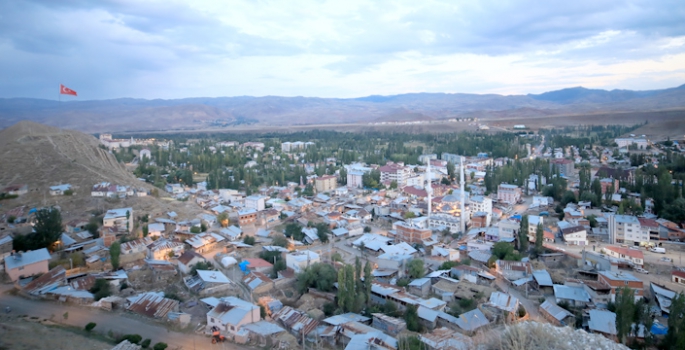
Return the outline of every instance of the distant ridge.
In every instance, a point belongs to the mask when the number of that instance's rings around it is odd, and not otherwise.
[[[506,96],[493,94],[435,93],[412,93],[386,96],[374,95],[349,99],[329,98],[265,96],[261,97],[242,96],[209,98],[159,99],[150,100],[129,98],[101,100],[58,102],[51,100],[24,98],[0,99],[0,128],[4,128],[23,120],[29,120],[60,127],[95,133],[101,132],[152,131],[158,130],[181,131],[232,127],[244,125],[267,126],[346,124],[360,124],[378,122],[406,122],[415,117],[419,120],[438,120],[476,116],[484,120],[514,117],[579,114],[586,113],[650,111],[685,108],[685,85],[668,89],[644,91],[591,89],[576,87],[536,94]]]

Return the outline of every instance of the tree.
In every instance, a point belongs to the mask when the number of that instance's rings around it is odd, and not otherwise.
[[[415,213],[411,211],[406,211],[408,212],[405,212],[403,216],[405,219],[409,219],[417,217]]]
[[[422,342],[418,336],[406,336],[398,339],[398,350],[424,350],[428,347]]]
[[[528,215],[523,215],[521,219],[519,231],[518,241],[519,245],[519,251],[523,252],[525,253],[528,249],[528,234],[529,228]]]
[[[412,259],[407,265],[408,269],[408,273],[410,277],[416,279],[416,278],[420,278],[424,276],[424,261],[420,259]]]
[[[285,228],[284,235],[297,241],[301,241],[304,237],[304,235],[302,231],[302,226],[296,223],[288,223]]]
[[[196,226],[192,226],[190,229],[190,233],[192,233],[196,234],[201,233],[201,227]]]
[[[147,224],[145,225],[143,225],[142,229],[143,237],[147,237],[147,236],[149,233],[149,229]]]
[[[227,227],[229,224],[229,219],[228,214],[227,212],[223,212],[217,215],[217,221],[220,225],[222,227]]]
[[[119,268],[119,261],[121,250],[121,245],[118,241],[111,244],[109,252],[110,252],[110,258],[113,269],[116,270]]]
[[[143,349],[145,349],[149,348],[149,347],[151,343],[151,339],[147,339],[143,340],[140,344],[141,345]]]
[[[107,280],[103,279],[96,279],[94,284],[89,291],[94,295],[94,299],[97,301],[103,298],[107,297],[111,295],[111,286]]]
[[[673,317],[676,315],[685,315],[685,295],[681,292],[676,295],[672,300],[670,308],[670,315],[674,315],[668,318],[668,330],[663,342],[664,348],[669,349],[685,349],[685,319],[681,317]]]
[[[211,270],[211,265],[207,262],[201,261],[197,263],[191,268],[190,274],[191,276],[195,276],[199,273],[196,272],[199,270]]]
[[[272,245],[277,246],[283,247],[287,247],[288,245],[288,241],[286,237],[282,234],[277,234],[273,237],[272,241]]]
[[[685,222],[685,199],[681,197],[674,200],[671,204],[667,204],[664,208],[662,216],[666,219],[678,224]]]
[[[243,243],[250,245],[254,245],[256,242],[256,241],[255,237],[246,235],[243,240]]]
[[[369,226],[365,226],[364,229],[364,233],[368,233],[372,232],[372,228]]]
[[[317,230],[317,235],[319,239],[322,243],[324,243],[328,242],[329,238],[330,228],[326,223],[319,223],[314,226]]]
[[[616,295],[616,327],[618,340],[626,345],[627,337],[631,332],[632,325],[634,318],[635,311],[634,310],[635,306],[634,299],[634,291],[628,287],[624,287],[619,289]]]
[[[30,240],[33,241],[33,246],[32,250],[43,248],[51,248],[54,243],[59,240],[62,233],[62,220],[60,211],[52,206],[51,208],[39,209],[36,213],[35,219],[34,232],[30,236]]]
[[[544,229],[542,223],[538,223],[536,230],[536,240],[535,242],[536,250],[538,253],[542,252],[543,243],[544,239]]]
[[[304,293],[308,288],[313,287],[324,292],[329,292],[333,289],[335,281],[337,283],[338,274],[331,265],[319,263],[314,263],[297,276],[297,281],[296,285],[299,292]]]
[[[374,277],[372,273],[372,269],[370,264],[368,260],[367,260],[364,267],[364,291],[365,297],[368,306],[371,302],[371,294],[372,284]]]
[[[167,344],[162,342],[158,342],[153,346],[153,350],[165,350],[168,346]]]
[[[274,279],[278,277],[278,272],[281,271],[288,269],[286,263],[284,259],[277,259],[275,263],[273,265],[271,276],[271,278],[275,278]]]
[[[421,326],[416,305],[407,304],[405,310],[404,317],[408,330],[416,332],[420,332],[422,327]]]

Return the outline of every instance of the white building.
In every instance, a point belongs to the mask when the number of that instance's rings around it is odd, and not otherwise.
[[[488,197],[480,196],[474,196],[470,198],[469,203],[470,208],[469,209],[471,213],[479,212],[483,212],[487,214],[486,221],[486,226],[491,226],[492,210],[492,199]]]
[[[61,185],[55,186],[50,186],[49,191],[50,195],[56,196],[59,195],[64,195],[65,192],[71,190],[72,186],[69,184],[65,184]]]
[[[133,210],[130,206],[129,208],[124,208],[114,209],[108,210],[103,219],[103,228],[114,228],[119,231],[125,231],[130,233],[133,229]]]
[[[297,273],[301,273],[305,269],[312,264],[321,262],[319,254],[309,250],[305,250],[286,254],[286,266],[292,269]]]
[[[617,215],[607,214],[609,242],[612,244],[619,244],[628,243],[633,244],[637,242],[639,244],[643,235],[639,221],[637,217],[629,215]]]
[[[265,202],[267,199],[267,197],[259,195],[253,195],[245,197],[245,208],[252,209],[259,211],[261,211],[265,209]]]
[[[644,138],[634,138],[630,137],[632,138],[619,138],[615,139],[616,145],[620,148],[628,147],[634,144],[636,145],[638,149],[646,149],[649,144],[648,140]]]
[[[252,323],[255,323],[261,320],[260,308],[256,305],[235,297],[224,297],[219,300],[212,310],[207,313],[207,324],[209,328],[215,328],[221,331],[226,331],[234,334],[239,332],[241,326]],[[206,298],[216,301],[216,298]]]
[[[497,192],[497,197],[498,201],[509,204],[516,204],[521,198],[521,190],[518,186],[514,185],[506,184],[499,184]]]
[[[142,160],[146,158],[149,162],[151,159],[151,152],[149,149],[145,148],[141,150],[139,154],[139,159],[142,163]]]
[[[353,170],[355,171],[348,171],[347,176],[347,187],[350,188],[362,188],[363,186],[363,177],[364,173],[365,172]]]
[[[408,167],[401,163],[395,163],[389,162],[385,165],[381,167],[380,166],[381,182],[386,183],[397,182],[398,187],[402,187],[406,186],[406,180],[410,177],[411,173],[411,168]]]
[[[562,234],[565,242],[570,245],[580,245],[582,246],[587,245],[587,234],[586,229],[582,226],[572,226],[565,228],[561,229]]]

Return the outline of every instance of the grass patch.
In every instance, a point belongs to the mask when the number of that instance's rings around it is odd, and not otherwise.
[[[71,332],[71,333],[92,339],[115,345],[117,344],[116,340],[104,334],[94,331],[89,332],[81,327],[72,326],[70,325],[55,324],[53,325],[43,325],[46,327],[57,328]]]

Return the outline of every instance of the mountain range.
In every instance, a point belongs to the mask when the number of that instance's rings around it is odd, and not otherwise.
[[[158,99],[151,100],[127,98],[118,99],[60,102],[52,100],[24,98],[10,98],[0,99],[0,128],[5,128],[25,119],[53,126],[89,132],[111,132],[177,130],[199,130],[224,129],[243,125],[262,126],[324,125],[386,122],[425,121],[472,117],[488,120],[543,117],[557,115],[583,115],[601,113],[626,112],[685,109],[685,84],[674,88],[647,91],[586,89],[582,87],[569,88],[540,94],[514,95],[445,93],[414,93],[386,96],[376,95],[351,99],[276,96],[254,97],[247,96],[210,98]]]

